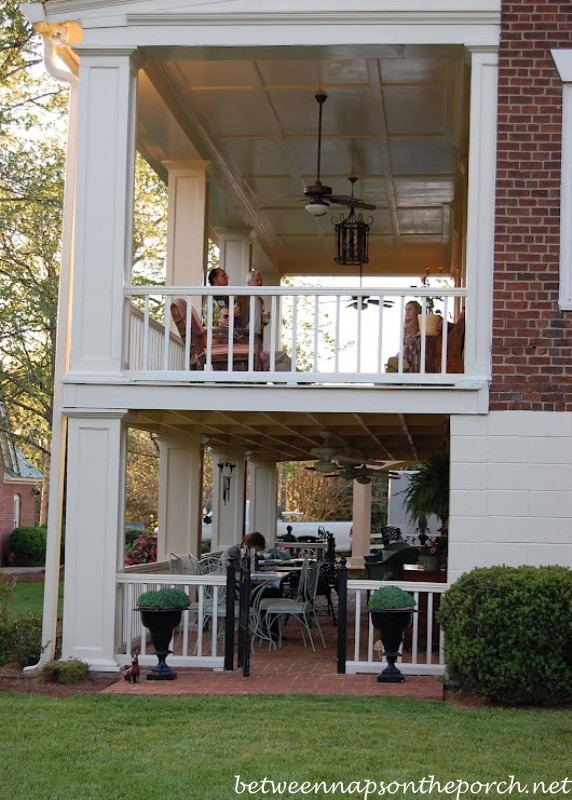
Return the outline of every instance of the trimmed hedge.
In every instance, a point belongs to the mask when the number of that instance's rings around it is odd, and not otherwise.
[[[529,566],[477,568],[459,578],[443,596],[437,619],[445,631],[445,654],[449,677],[460,684],[460,689],[497,702],[514,705],[550,705],[572,701],[572,570],[560,566],[530,567]]]
[[[13,530],[8,539],[8,551],[11,565],[17,567],[36,567],[45,566],[47,535],[46,529],[43,527],[22,526]]]

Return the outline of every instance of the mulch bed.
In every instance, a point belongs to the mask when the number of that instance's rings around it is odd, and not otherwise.
[[[28,675],[19,670],[0,668],[0,692],[30,693],[60,698],[97,693],[121,679],[121,674],[91,674],[83,681],[72,684],[43,683],[36,678]]]

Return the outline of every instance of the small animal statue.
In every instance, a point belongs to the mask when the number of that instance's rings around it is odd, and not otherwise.
[[[132,655],[130,667],[126,667],[123,676],[125,681],[131,683],[137,683],[139,679],[140,673],[140,669],[138,659],[139,650],[136,650]]]

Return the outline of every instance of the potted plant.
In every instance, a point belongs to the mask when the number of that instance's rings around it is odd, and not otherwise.
[[[395,665],[405,629],[411,624],[412,614],[415,609],[416,601],[410,593],[396,586],[389,585],[378,588],[371,593],[368,602],[368,608],[373,626],[379,631],[384,650],[382,655],[386,658],[387,666],[377,677],[378,682],[402,682],[406,679]]]
[[[436,552],[427,554],[440,556],[441,565],[446,564],[447,548],[448,542],[447,538],[449,511],[449,486],[450,458],[448,453],[434,453],[411,473],[408,486],[403,491],[404,501],[403,505],[410,519],[421,527],[420,522],[425,522],[430,515],[435,515],[441,519],[441,537],[433,542]]]
[[[149,630],[158,660],[158,663],[146,677],[150,680],[172,680],[176,678],[176,674],[166,663],[166,657],[172,652],[169,647],[174,628],[180,623],[182,611],[188,608],[191,600],[183,590],[165,587],[161,589],[143,592],[136,600],[137,610],[141,612],[142,624]]]
[[[448,542],[446,533],[443,530],[439,537],[425,541],[419,548],[420,553],[423,561],[423,566],[426,571],[434,571],[442,568],[446,568],[447,560],[447,548]]]

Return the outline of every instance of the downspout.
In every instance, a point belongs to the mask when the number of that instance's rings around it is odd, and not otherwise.
[[[63,506],[67,427],[67,421],[62,414],[63,402],[63,387],[62,380],[69,363],[74,225],[74,210],[76,184],[77,136],[78,78],[69,70],[59,67],[56,63],[57,48],[67,44],[67,29],[63,26],[52,27],[47,25],[44,17],[44,22],[32,19],[38,32],[42,35],[44,48],[44,66],[49,75],[70,87],[68,118],[68,137],[65,174],[62,233],[62,250],[58,299],[54,380],[51,461],[51,478],[49,488],[49,503],[47,523],[47,539],[41,650],[39,662],[24,669],[32,673],[37,672],[42,665],[54,658],[56,645],[61,542],[63,519]],[[33,9],[37,13],[38,5]]]

